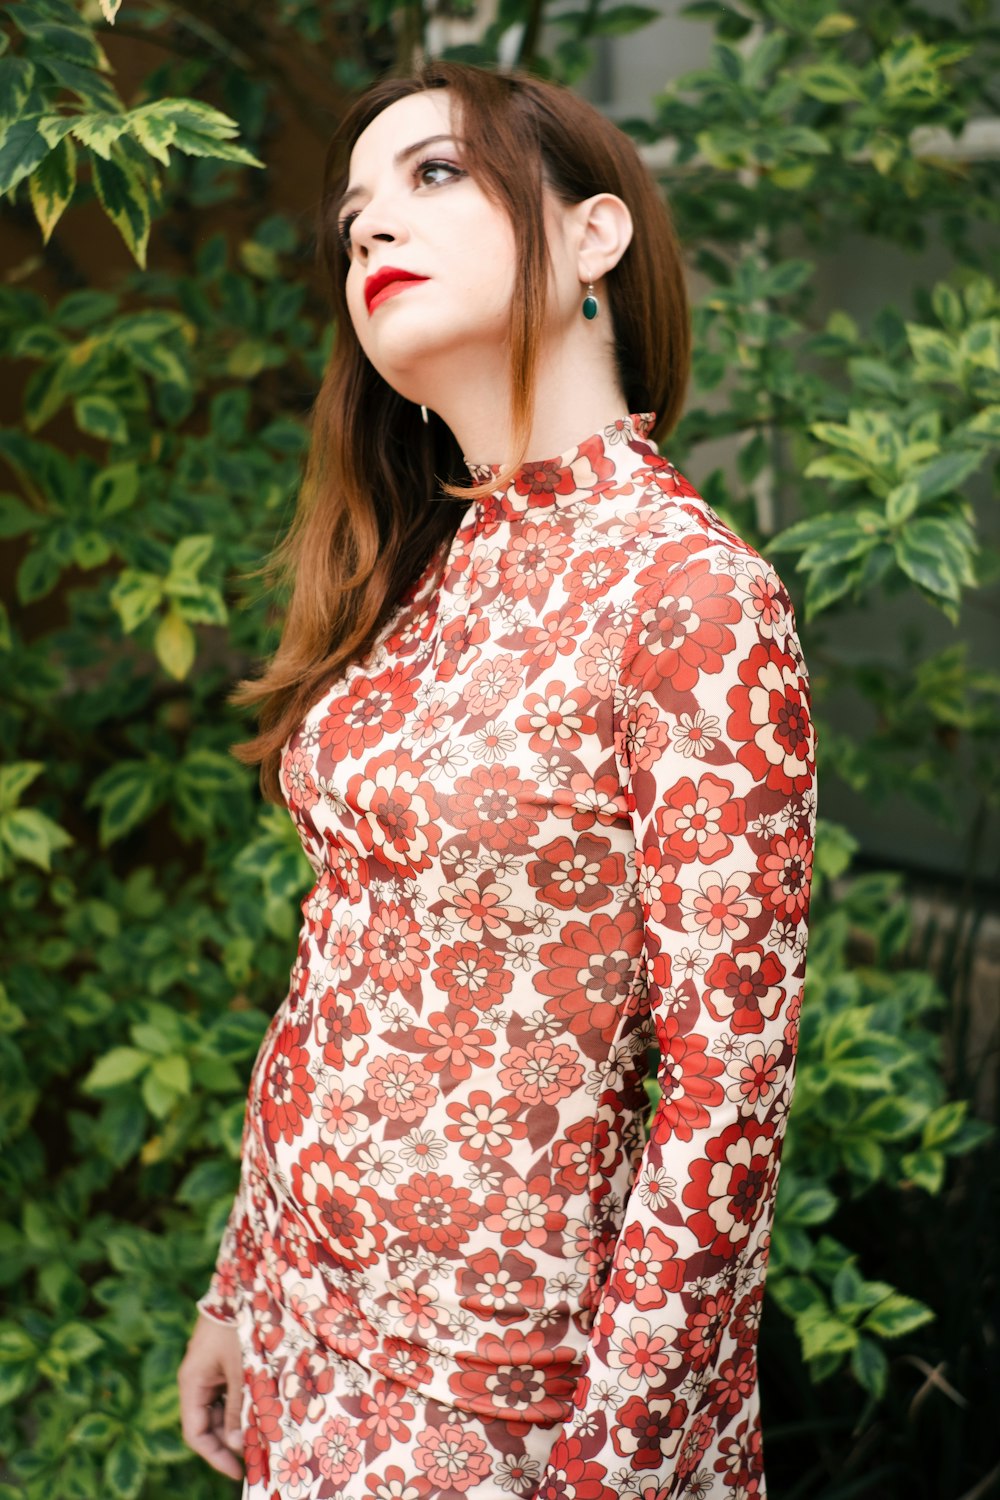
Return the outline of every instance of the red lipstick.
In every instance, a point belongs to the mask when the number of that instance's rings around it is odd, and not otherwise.
[[[397,268],[388,266],[381,268],[366,279],[364,286],[364,294],[369,314],[380,303],[403,289],[409,282],[422,281],[428,278]]]

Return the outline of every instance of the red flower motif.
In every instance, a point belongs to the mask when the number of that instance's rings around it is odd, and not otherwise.
[[[278,1032],[268,1064],[261,1076],[260,1088],[261,1112],[267,1134],[272,1143],[282,1138],[289,1143],[302,1132],[304,1120],[310,1108],[310,1095],[315,1091],[315,1081],[309,1071],[310,1052],[302,1045],[303,1029],[286,1023]]]
[[[775,1126],[751,1118],[732,1125],[707,1143],[704,1157],[694,1159],[689,1166],[690,1180],[682,1195],[684,1203],[696,1210],[688,1222],[699,1243],[709,1248],[711,1254],[721,1257],[731,1256],[744,1244],[765,1203],[770,1200],[777,1171],[780,1143],[775,1137]]]
[[[814,779],[815,734],[810,713],[810,690],[791,655],[769,642],[756,645],[738,665],[740,685],[729,689],[726,700],[733,711],[728,719],[727,731],[739,745],[736,758],[751,772],[755,781],[783,794],[807,791]]]
[[[539,851],[539,858],[527,862],[526,875],[531,884],[538,887],[539,898],[565,910],[573,908],[588,911],[607,902],[609,887],[616,886],[623,880],[625,872],[624,859],[621,853],[613,850],[609,840],[590,834],[583,834],[575,842],[563,836],[553,840]]]
[[[682,864],[697,860],[710,864],[728,855],[734,847],[733,840],[745,831],[746,813],[744,800],[735,796],[733,784],[706,772],[696,784],[686,777],[669,789],[655,816],[655,825],[664,853]]]
[[[678,1243],[664,1235],[656,1226],[644,1231],[640,1224],[633,1223],[627,1226],[617,1248],[608,1289],[615,1298],[644,1310],[661,1307],[666,1304],[668,1293],[676,1293],[684,1285],[685,1261],[677,1256]]]
[[[713,570],[708,559],[693,557],[686,562],[667,569],[665,578],[655,577],[640,597],[638,619],[638,647],[629,669],[632,677],[654,693],[660,683],[669,683],[677,693],[689,693],[703,676],[721,673],[726,657],[735,649],[735,636],[728,627],[742,618],[741,606],[731,595],[734,586],[732,578]]]
[[[502,1337],[485,1335],[478,1339],[474,1351],[467,1353],[457,1349],[455,1359],[459,1371],[449,1377],[449,1387],[462,1402],[487,1419],[504,1419],[516,1433],[521,1423],[552,1423],[562,1416],[575,1387],[580,1357],[571,1346],[553,1346],[543,1329],[536,1329],[523,1333],[512,1328],[504,1331]]]
[[[399,1186],[393,1214],[397,1227],[420,1245],[433,1252],[457,1250],[465,1243],[477,1222],[477,1215],[472,1207],[470,1192],[464,1188],[455,1186],[452,1177],[431,1172],[425,1174],[415,1174]]]
[[[372,1264],[381,1252],[385,1241],[382,1204],[370,1190],[361,1186],[356,1168],[319,1144],[314,1144],[306,1149],[292,1167],[292,1190],[295,1200],[301,1205],[323,1244],[337,1259],[349,1265],[363,1266]]]
[[[622,1003],[634,986],[642,945],[642,932],[633,909],[627,908],[617,917],[596,913],[590,923],[566,922],[560,940],[542,944],[538,955],[543,966],[534,980],[539,993],[552,997],[546,1003],[545,1010],[564,1021],[573,1035],[590,1038],[595,1045],[606,1045],[619,1027]]]
[[[724,1064],[721,1059],[707,1054],[707,1037],[682,1028],[677,1017],[657,1018],[657,1037],[661,1056],[658,1071],[661,1094],[652,1125],[652,1137],[659,1145],[672,1138],[690,1142],[696,1129],[704,1129],[710,1122],[709,1109],[721,1103],[724,1090],[715,1080],[723,1072]]]
[[[459,1285],[462,1293],[460,1305],[486,1321],[495,1320],[501,1324],[521,1321],[525,1313],[542,1307],[546,1279],[536,1273],[536,1262],[514,1250],[506,1250],[501,1257],[494,1249],[486,1249],[470,1257],[459,1273]]]
[[[713,961],[705,976],[705,1002],[714,1019],[731,1026],[737,1034],[761,1034],[766,1022],[776,1017],[786,996],[787,975],[784,965],[774,952],[765,950],[759,943],[735,947],[731,952],[720,953]]]
[[[424,766],[404,752],[393,750],[367,762],[364,772],[349,778],[345,795],[347,803],[358,811],[357,831],[367,850],[403,875],[411,875],[427,868],[438,851],[440,811],[430,782],[424,778]]]

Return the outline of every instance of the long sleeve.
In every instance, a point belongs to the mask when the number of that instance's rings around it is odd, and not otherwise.
[[[756,1346],[783,1127],[791,1095],[805,963],[815,815],[815,742],[808,681],[788,595],[773,567],[720,525],[725,537],[669,537],[636,577],[633,622],[622,655],[617,687],[615,753],[634,831],[650,1019],[659,1053],[659,1100],[628,1199],[569,1416],[558,1433],[535,1500],[611,1500],[686,1496],[717,1500],[764,1495],[756,1369]]]
[[[242,1175],[220,1244],[213,1273],[207,1290],[196,1304],[201,1312],[221,1323],[235,1323],[237,1314],[235,1298],[239,1284],[239,1247],[246,1220],[245,1179]]]

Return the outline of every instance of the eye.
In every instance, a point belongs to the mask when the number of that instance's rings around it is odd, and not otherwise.
[[[447,161],[435,159],[426,159],[416,164],[413,170],[413,176],[415,180],[423,177],[425,173],[442,170],[449,175],[437,183],[430,183],[429,186],[441,186],[444,182],[465,176],[464,170]],[[351,228],[360,211],[354,211],[341,218],[338,222],[338,235],[342,246],[349,255],[352,249]]]

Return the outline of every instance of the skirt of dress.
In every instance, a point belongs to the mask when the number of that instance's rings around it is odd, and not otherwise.
[[[520,1500],[529,1500],[535,1493],[559,1428],[491,1419],[435,1400],[297,1334],[261,1354],[260,1330],[247,1329],[245,1315],[240,1319],[244,1366],[242,1414],[245,1472],[242,1500]]]

